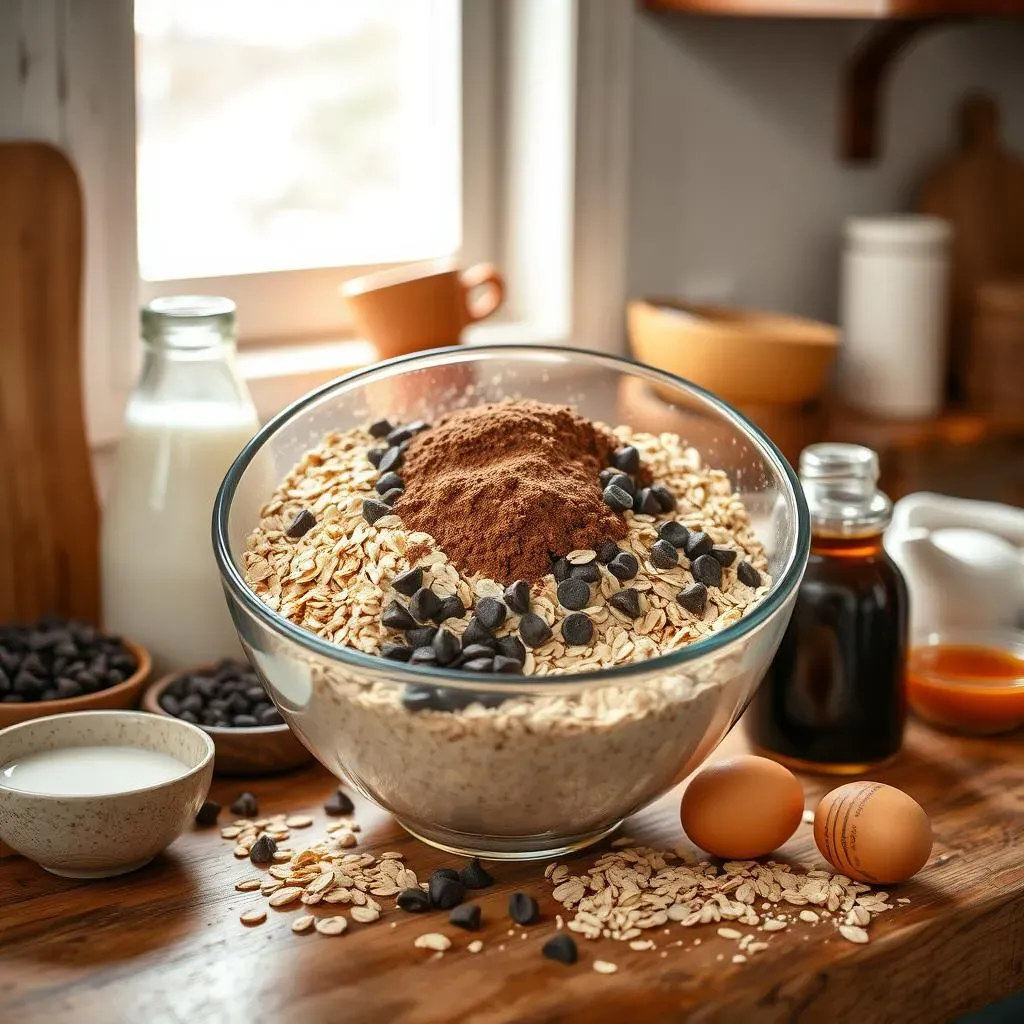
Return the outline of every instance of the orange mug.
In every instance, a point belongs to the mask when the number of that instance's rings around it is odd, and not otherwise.
[[[355,278],[342,286],[341,292],[357,333],[373,343],[382,358],[458,343],[463,329],[469,324],[486,318],[498,309],[504,298],[504,281],[499,271],[490,263],[479,263],[461,272],[451,261],[441,263],[417,264]],[[471,294],[478,289],[484,289],[478,296]]]

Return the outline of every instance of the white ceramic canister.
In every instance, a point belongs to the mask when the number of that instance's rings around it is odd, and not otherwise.
[[[145,353],[142,374],[127,407],[113,486],[104,508],[101,544],[104,625],[140,643],[150,651],[156,671],[160,674],[243,654],[224,597],[211,543],[212,509],[216,493],[231,462],[258,428],[257,414],[248,391],[235,368],[234,303],[221,297],[183,296],[155,300],[142,311],[142,331]]]
[[[845,228],[846,247],[843,260],[841,290],[841,322],[843,337],[840,353],[840,386],[844,399],[853,407],[876,416],[903,419],[927,418],[941,412],[945,384],[950,224],[941,218],[919,215],[849,218]]]

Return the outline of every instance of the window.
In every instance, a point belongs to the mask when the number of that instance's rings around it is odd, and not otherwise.
[[[450,255],[469,261],[494,255],[494,175],[485,173],[494,127],[486,99],[492,92],[491,27],[484,0],[185,0],[136,0],[138,241],[142,299],[184,291],[228,294],[238,302],[242,338],[256,340],[338,336],[345,326],[337,287],[346,277],[395,264]]]

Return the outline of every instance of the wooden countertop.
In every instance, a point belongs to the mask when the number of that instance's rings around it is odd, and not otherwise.
[[[1024,984],[1024,736],[985,741],[949,737],[913,723],[901,759],[876,776],[902,787],[920,801],[932,817],[936,838],[932,861],[913,881],[890,891],[912,901],[874,919],[869,945],[851,945],[826,925],[797,924],[770,936],[770,947],[743,964],[730,963],[736,943],[717,937],[714,925],[652,934],[661,949],[638,953],[613,940],[580,941],[580,962],[571,969],[540,957],[540,946],[553,932],[556,906],[538,864],[492,864],[498,884],[480,895],[486,926],[476,935],[449,926],[445,914],[408,916],[385,903],[384,920],[372,925],[351,924],[345,936],[293,935],[289,923],[300,911],[269,909],[266,924],[247,929],[237,919],[242,909],[267,902],[256,894],[235,892],[234,882],[254,871],[214,829],[191,831],[147,869],[101,883],[57,879],[21,858],[0,862],[0,1000],[2,1019],[23,1024],[51,1021],[248,1024],[265,1021],[430,1024],[453,1021],[506,1022],[673,1020],[738,1022],[899,1022],[934,1024],[1006,996]],[[225,804],[247,787],[260,797],[261,813],[315,812],[315,827],[292,833],[292,847],[319,838],[326,820],[320,806],[333,787],[329,774],[316,767],[271,780],[215,780],[213,795]],[[362,850],[400,850],[419,874],[456,861],[407,837],[387,815],[357,800]],[[651,845],[679,845],[678,791],[627,822],[627,833]],[[508,937],[507,895],[516,888],[530,891],[540,900],[543,922]],[[806,824],[781,853],[807,866],[822,866]],[[452,936],[454,946],[442,958],[412,946],[415,936],[434,929]],[[826,780],[805,778],[809,807],[828,786]],[[616,962],[618,973],[602,976],[591,969],[596,958]],[[723,745],[724,752],[743,748],[736,732]],[[475,937],[486,943],[477,956],[464,949]],[[589,867],[595,851],[577,855]]]

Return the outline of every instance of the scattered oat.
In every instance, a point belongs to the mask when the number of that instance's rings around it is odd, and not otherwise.
[[[805,809],[802,814],[802,822],[806,824],[813,824],[815,819],[815,814],[813,810]]]
[[[809,923],[818,923],[819,919],[818,914],[810,910],[801,910],[798,916],[800,920]]]
[[[425,933],[417,937],[414,942],[414,947],[429,949],[441,952],[448,950],[451,946],[451,940],[446,936],[440,933]]]
[[[787,926],[787,922],[777,918],[766,918],[761,926],[765,932],[774,932],[784,930]]]
[[[650,940],[634,940],[629,943],[630,948],[637,951],[641,951],[650,950],[655,948],[655,943]]]
[[[743,954],[736,954],[732,956],[732,962],[738,964],[747,962],[747,957]]]
[[[482,950],[484,945],[481,940],[475,940],[468,943],[467,950],[471,953],[478,953]]]
[[[262,908],[255,908],[243,912],[240,916],[241,923],[248,926],[254,926],[263,923],[266,919],[266,911]]]
[[[353,906],[350,912],[352,919],[360,923],[371,923],[377,921],[380,917],[380,911],[369,906]]]
[[[315,918],[311,915],[302,915],[293,920],[291,926],[291,930],[296,933],[303,933],[308,931],[314,926]]]
[[[287,886],[280,889],[273,894],[269,900],[269,905],[273,907],[283,906],[295,901],[303,894],[303,889],[298,886]]]
[[[285,825],[289,828],[305,828],[313,825],[313,817],[306,815],[301,814],[291,816],[285,819]]]
[[[725,927],[721,927],[716,930],[718,935],[723,938],[733,940],[740,940],[743,934],[733,929]]]
[[[346,931],[348,924],[347,918],[339,915],[320,919],[316,921],[315,926],[317,932],[324,935],[339,935]]]
[[[601,960],[595,960],[593,964],[593,970],[598,973],[603,974],[613,974],[618,970],[617,965],[613,963]]]
[[[857,926],[844,924],[839,926],[839,931],[843,938],[852,943],[864,944],[869,942],[869,934],[862,928]]]
[[[242,892],[253,891],[260,889],[263,883],[261,878],[257,877],[251,877],[241,880],[235,884],[235,889]]]

